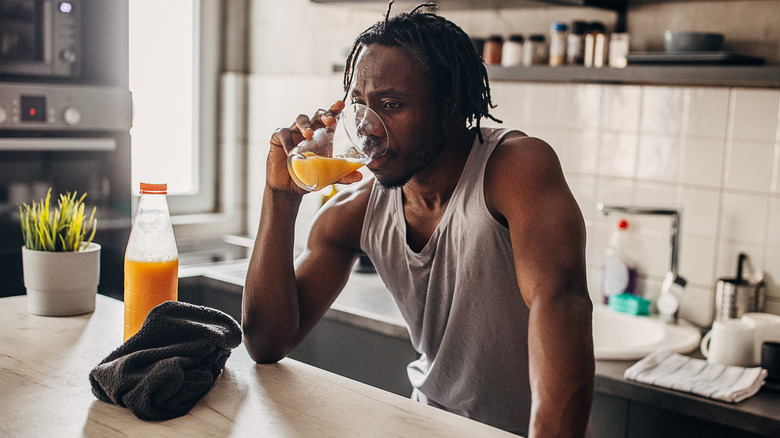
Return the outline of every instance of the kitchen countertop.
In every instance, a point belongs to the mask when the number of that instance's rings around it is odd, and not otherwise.
[[[151,422],[138,419],[129,410],[98,400],[92,395],[88,377],[89,371],[122,342],[123,304],[119,301],[98,294],[96,310],[90,314],[72,317],[46,317],[29,314],[26,307],[26,296],[0,298],[0,436],[155,436],[257,436],[290,437],[399,436],[482,437],[515,436],[494,428],[289,359],[270,365],[255,365],[242,345],[233,350],[223,372],[207,395],[185,416],[162,422]]]
[[[595,391],[607,394],[716,423],[730,426],[766,436],[780,436],[780,393],[762,389],[757,395],[737,404],[716,401],[693,395],[626,380],[623,376],[624,371],[637,361],[621,361],[599,360],[596,364]],[[326,316],[362,327],[371,328],[380,332],[408,339],[408,334],[403,321],[389,294],[376,274],[353,273],[347,285]],[[239,260],[227,263],[204,266],[195,266],[183,269],[183,275],[203,275],[243,287],[248,260]],[[695,357],[702,358],[696,352]]]
[[[382,334],[406,339],[410,339],[406,325],[401,314],[383,283],[375,273],[368,273],[352,272],[346,286],[325,315],[328,318],[371,330]],[[245,282],[248,263],[248,259],[242,259],[222,262],[182,266],[179,271],[179,277],[190,277],[203,276],[237,286],[235,292],[240,294]]]
[[[735,404],[713,400],[690,394],[623,379],[623,372],[637,361],[615,361],[601,360],[596,362],[595,392],[611,395],[718,424],[729,426],[764,436],[780,437],[780,393],[762,389],[757,395]],[[702,359],[701,355],[697,353],[690,356]]]

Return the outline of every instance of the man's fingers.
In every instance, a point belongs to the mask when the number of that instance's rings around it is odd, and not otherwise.
[[[287,153],[294,148],[296,144],[293,138],[292,131],[290,128],[278,128],[274,133],[271,138],[271,144],[278,146],[283,147]]]
[[[313,136],[312,120],[308,116],[304,114],[300,114],[297,118],[291,129],[296,129],[302,134],[305,139],[311,139]]]
[[[332,105],[327,112],[325,112],[322,118],[323,123],[327,126],[331,126],[335,124],[336,120],[335,116],[336,116],[342,112],[346,105],[344,101],[339,100]]]

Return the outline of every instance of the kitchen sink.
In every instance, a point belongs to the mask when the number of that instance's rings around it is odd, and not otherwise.
[[[667,324],[653,317],[634,316],[614,311],[604,306],[594,306],[593,318],[594,355],[597,360],[630,360],[641,359],[656,350],[663,349],[679,353],[689,353],[695,350],[699,345],[701,337],[700,330],[686,321],[681,321],[677,324]]]

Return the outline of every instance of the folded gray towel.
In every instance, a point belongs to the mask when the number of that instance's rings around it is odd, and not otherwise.
[[[718,364],[713,364],[706,361],[663,350],[657,350],[624,371],[624,378],[648,384],[694,394],[701,396],[732,403],[738,403],[756,394],[764,384],[767,372],[759,367],[752,367],[748,368]]]
[[[138,418],[146,420],[166,420],[186,414],[209,390],[220,374],[231,352],[241,341],[241,329],[232,317],[216,309],[180,302],[170,301],[159,305],[150,312],[138,333],[129,339],[104,359],[89,374],[93,394],[99,399],[129,408]]]

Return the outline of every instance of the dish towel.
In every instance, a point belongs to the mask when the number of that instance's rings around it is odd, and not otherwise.
[[[100,362],[89,374],[93,394],[99,399],[130,409],[137,417],[146,420],[166,420],[186,414],[209,390],[220,374],[231,352],[241,341],[241,330],[237,322],[230,316],[216,309],[175,301],[167,301],[152,309],[138,332]]]
[[[704,360],[693,358],[664,350],[660,350],[652,353],[627,369],[624,374],[625,378],[631,380],[732,403],[738,403],[756,394],[764,383],[767,375],[767,371],[759,367],[753,367],[749,368],[708,363]]]

